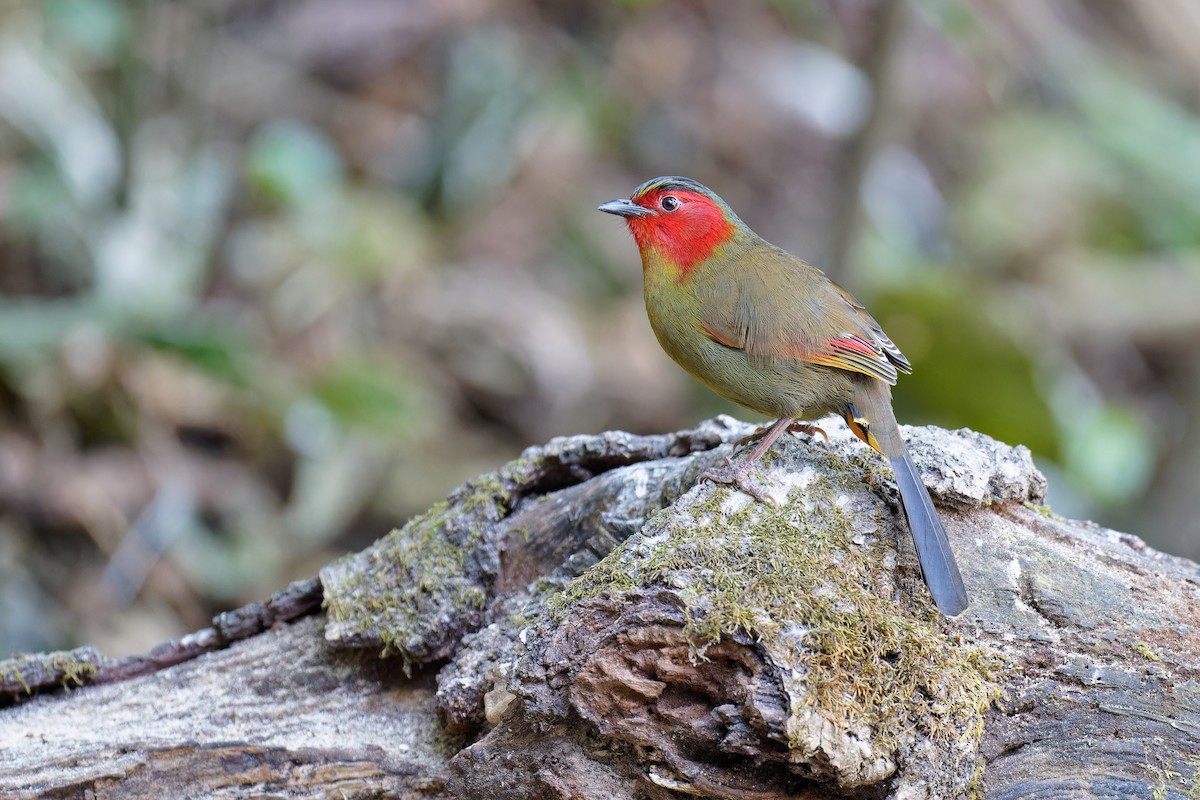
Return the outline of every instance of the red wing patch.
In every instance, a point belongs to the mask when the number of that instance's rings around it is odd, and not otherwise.
[[[806,354],[796,353],[797,357],[813,363],[865,374],[882,380],[890,385],[895,385],[897,378],[897,371],[895,366],[888,358],[882,347],[859,336],[850,334],[827,340],[822,347]]]

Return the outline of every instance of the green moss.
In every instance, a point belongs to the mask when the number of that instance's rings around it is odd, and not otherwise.
[[[983,714],[999,692],[992,676],[997,667],[982,651],[943,635],[933,602],[923,594],[900,604],[893,596],[885,561],[892,549],[871,532],[881,528],[881,517],[858,518],[839,503],[839,488],[828,478],[818,477],[782,509],[756,503],[729,512],[722,506],[732,490],[718,489],[705,504],[681,510],[669,508],[656,515],[642,531],[546,603],[551,616],[561,619],[572,607],[600,594],[612,598],[654,586],[675,587],[683,606],[686,635],[692,640],[695,657],[703,658],[706,647],[735,632],[750,634],[799,670],[803,690],[793,693],[793,718],[811,709],[849,732],[869,729],[879,745],[895,745],[906,732],[918,729],[945,744],[972,745],[982,733]],[[852,468],[831,471],[861,488],[862,474]]]
[[[1200,800],[1200,759],[1177,765],[1192,772],[1190,779],[1176,769],[1161,755],[1155,754],[1155,763],[1146,763],[1141,765],[1151,778],[1150,787],[1152,800],[1168,800],[1168,798],[1181,796],[1190,800]]]
[[[68,653],[55,653],[51,661],[52,668],[62,676],[60,683],[64,687],[73,686],[81,686],[96,672],[97,664],[81,661]]]
[[[72,651],[57,651],[48,653],[22,654],[0,662],[0,679],[9,684],[19,684],[24,692],[29,695],[53,682],[64,688],[84,685],[97,668],[96,664],[79,658]],[[29,680],[33,680],[36,685],[30,685]]]
[[[444,638],[461,635],[457,621],[483,609],[487,603],[486,584],[479,562],[488,528],[507,514],[511,486],[495,475],[485,475],[459,489],[448,501],[442,501],[383,538],[367,550],[347,557],[322,578],[335,589],[326,593],[325,603],[330,619],[363,636],[381,642],[384,655],[401,654],[407,666],[439,648]]]
[[[457,492],[455,497],[460,497],[459,501],[462,511],[469,514],[481,511],[490,512],[499,507],[507,510],[511,495],[510,485],[504,482],[497,474],[489,473],[479,477],[464,486],[465,493],[460,496]]]
[[[983,761],[979,761],[976,765],[967,786],[967,790],[966,797],[970,800],[982,800],[985,796],[985,774],[986,766]]]
[[[1148,661],[1161,662],[1161,658],[1149,645],[1144,642],[1139,641],[1130,645],[1130,649],[1141,656]]]
[[[24,676],[23,672],[19,666],[20,656],[1,662],[0,663],[0,679],[9,684],[19,684],[27,695],[32,693],[31,689]]]
[[[533,478],[536,472],[542,468],[542,460],[523,456],[505,464],[496,474],[501,481],[507,481],[508,485],[521,486],[528,484]]]
[[[1022,505],[1028,509],[1037,513],[1045,518],[1055,520],[1063,519],[1057,514],[1047,505],[1034,503],[1030,501],[1023,501]]]

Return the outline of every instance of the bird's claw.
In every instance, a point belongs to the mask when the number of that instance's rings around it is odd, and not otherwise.
[[[829,443],[829,438],[827,434],[821,427],[810,424],[798,422],[794,422],[788,426],[787,432],[792,433],[804,433],[811,437],[814,437],[819,434],[824,440],[827,446]]]
[[[724,466],[711,468],[701,475],[701,479],[716,483],[734,486],[757,500],[766,504],[779,507],[778,501],[749,476],[749,471],[740,467],[733,467],[727,458]]]

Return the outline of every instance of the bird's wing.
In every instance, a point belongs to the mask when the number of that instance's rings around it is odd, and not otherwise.
[[[837,284],[825,278],[829,285],[853,310],[857,321],[863,324],[871,341],[884,356],[899,372],[907,374],[912,372],[911,364],[899,349],[884,332],[878,322],[866,311],[849,292]]]
[[[743,350],[752,358],[763,361],[798,360],[865,374],[894,386],[898,372],[911,372],[911,365],[878,324],[851,295],[820,272],[782,250],[769,246],[748,252],[738,259],[738,269],[717,275],[700,288],[703,312],[702,328],[708,337],[725,346]]]

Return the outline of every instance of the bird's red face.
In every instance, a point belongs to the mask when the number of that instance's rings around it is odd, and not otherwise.
[[[681,278],[733,236],[735,228],[722,206],[702,191],[690,188],[685,182],[668,179],[657,179],[641,186],[629,200],[615,200],[601,205],[598,209],[624,217],[643,256],[655,250],[681,271]]]

